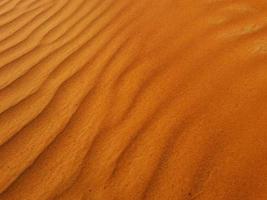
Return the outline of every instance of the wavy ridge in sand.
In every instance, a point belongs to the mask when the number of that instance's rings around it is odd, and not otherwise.
[[[266,92],[267,88],[266,49],[266,14],[267,6],[264,0],[249,1],[203,0],[199,1],[147,0],[137,1],[131,0],[0,0],[0,200],[43,200],[48,199],[77,200],[129,200],[133,199],[162,200],[186,199],[213,200],[256,200],[267,199],[266,134],[267,120]]]

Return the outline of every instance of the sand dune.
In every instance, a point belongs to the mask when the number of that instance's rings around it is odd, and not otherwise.
[[[203,200],[267,200],[267,67],[267,3],[263,0],[108,0],[0,0],[0,200]]]

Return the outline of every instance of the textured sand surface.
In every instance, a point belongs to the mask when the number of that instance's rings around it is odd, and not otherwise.
[[[0,200],[191,200],[267,200],[267,2],[263,0],[0,0]]]

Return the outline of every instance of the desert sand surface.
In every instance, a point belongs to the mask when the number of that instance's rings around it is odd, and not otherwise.
[[[267,2],[263,0],[0,0],[0,200],[267,200]]]

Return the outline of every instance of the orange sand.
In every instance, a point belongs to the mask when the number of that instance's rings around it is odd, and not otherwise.
[[[267,36],[267,0],[0,0],[0,200],[191,200],[267,200]]]

